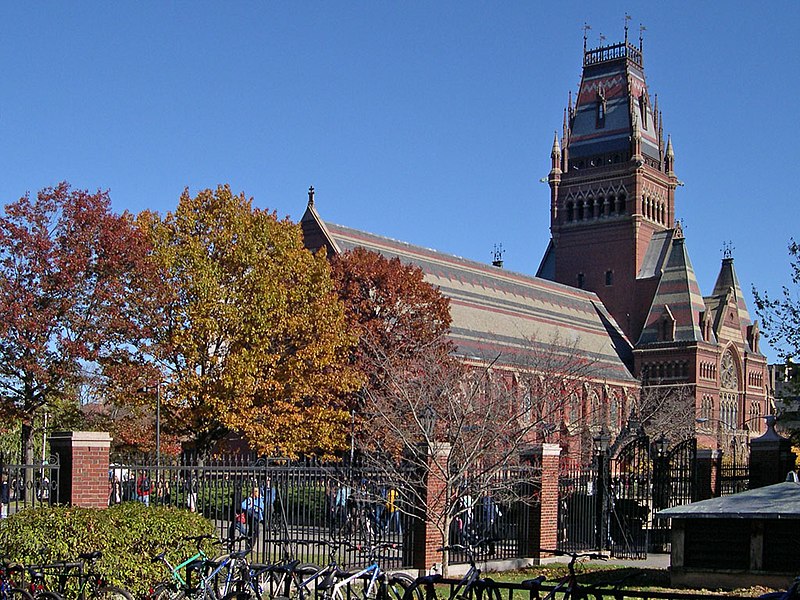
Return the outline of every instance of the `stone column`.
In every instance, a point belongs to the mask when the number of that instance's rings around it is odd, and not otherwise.
[[[73,506],[102,508],[108,506],[109,486],[108,479],[111,436],[106,432],[54,432],[49,438],[51,451],[59,457],[59,502]]]

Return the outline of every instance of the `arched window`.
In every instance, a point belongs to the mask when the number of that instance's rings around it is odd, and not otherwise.
[[[570,202],[572,201],[568,202],[566,207],[567,211],[567,222],[572,222],[574,218],[574,206],[572,202]]]
[[[738,428],[738,397],[739,385],[738,370],[734,356],[730,350],[726,350],[722,356],[720,363],[720,414],[720,420],[730,428],[734,430]]]

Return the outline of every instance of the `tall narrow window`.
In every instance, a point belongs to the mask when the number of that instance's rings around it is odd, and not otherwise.
[[[605,274],[605,286],[609,286],[613,285],[613,271],[611,270],[607,270]]]
[[[577,278],[577,287],[583,289],[585,282],[585,278],[584,273],[578,273]]]
[[[646,130],[648,126],[647,109],[647,99],[646,95],[643,91],[639,98],[639,105],[641,116],[642,128]]]

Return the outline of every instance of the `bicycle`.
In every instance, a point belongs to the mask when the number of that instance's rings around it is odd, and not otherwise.
[[[33,600],[32,595],[27,591],[21,588],[16,587],[11,577],[13,574],[24,572],[25,568],[18,564],[4,561],[0,564],[0,600]]]
[[[350,549],[356,550],[367,556],[367,565],[361,569],[354,572],[345,572],[335,569],[329,573],[334,578],[327,578],[325,583],[317,588],[322,590],[322,600],[350,600],[355,596],[361,600],[402,600],[406,591],[413,583],[413,578],[403,573],[390,573],[383,570],[379,563],[379,551],[396,548],[397,544],[386,542],[371,544],[365,547],[354,545],[348,542],[339,542],[338,545],[343,545]],[[357,581],[362,583],[356,586]],[[345,592],[349,589],[350,593]]]
[[[559,556],[569,556],[570,560],[568,564],[568,574],[564,577],[544,596],[542,600],[556,600],[556,594],[560,594],[560,600],[587,600],[592,593],[594,588],[587,586],[581,586],[577,579],[577,575],[575,571],[575,564],[578,559],[583,558],[591,560],[607,560],[608,556],[603,554],[595,553],[577,553],[555,550],[549,550],[541,549],[540,552],[552,554]],[[538,578],[522,582],[527,587],[539,587],[544,578]]]
[[[129,591],[117,586],[108,585],[105,576],[96,569],[98,560],[102,557],[102,552],[95,551],[79,554],[77,562],[59,562],[40,565],[33,565],[29,567],[33,596],[37,600],[63,600],[68,597],[73,597],[79,600],[134,600]],[[51,570],[57,571],[53,576],[57,577],[58,585],[56,590],[50,589],[45,585],[46,577],[46,572]],[[68,584],[73,580],[77,580],[77,591],[73,593],[73,588]]]
[[[450,590],[447,596],[448,600],[501,600],[500,592],[494,581],[490,578],[483,578],[481,569],[476,565],[476,555],[479,549],[490,543],[490,540],[480,540],[472,544],[465,545],[459,544],[452,544],[438,548],[436,552],[453,551],[466,553],[470,568],[460,580],[446,580],[439,574],[429,575],[417,578],[406,591],[402,600],[444,600],[444,595],[440,595],[436,588],[449,583]]]
[[[194,554],[175,566],[166,559],[166,550],[152,557],[151,562],[155,563],[160,562],[164,564],[169,572],[169,579],[159,582],[150,589],[149,600],[174,600],[188,596],[196,596],[198,589],[191,584],[191,577],[194,571],[202,572],[203,567],[209,559],[202,547],[204,541],[211,540],[218,542],[214,536],[206,534],[197,536],[188,536],[181,539],[185,541],[194,542],[196,549]],[[186,573],[186,577],[181,573]]]
[[[277,540],[283,546],[284,552],[283,557],[270,565],[253,565],[249,571],[239,579],[244,583],[240,589],[222,600],[234,600],[233,596],[239,600],[244,600],[243,596],[260,598],[265,591],[272,600],[287,600],[298,597],[303,578],[309,578],[322,570],[319,566],[309,563],[302,563],[299,559],[293,558],[293,554],[290,549],[290,543],[305,543],[288,540]]]

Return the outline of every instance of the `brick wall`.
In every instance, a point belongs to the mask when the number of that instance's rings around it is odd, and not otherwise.
[[[540,503],[530,506],[530,538],[521,548],[524,555],[540,558],[548,555],[539,551],[543,549],[556,549],[558,539],[559,479],[559,461],[561,449],[558,444],[544,444],[534,449],[534,455],[540,455],[541,462]]]
[[[49,439],[52,452],[58,456],[60,465],[59,476],[59,498],[61,503],[75,506],[103,508],[108,505],[109,487],[108,483],[109,455],[111,439],[110,434],[103,432],[54,432]]]

